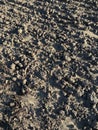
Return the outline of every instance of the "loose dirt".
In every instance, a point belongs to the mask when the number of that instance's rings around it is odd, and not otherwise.
[[[98,130],[98,0],[0,0],[0,130]]]

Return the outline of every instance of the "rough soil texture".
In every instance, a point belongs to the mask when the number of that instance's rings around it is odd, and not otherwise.
[[[98,0],[0,0],[0,130],[98,130]]]

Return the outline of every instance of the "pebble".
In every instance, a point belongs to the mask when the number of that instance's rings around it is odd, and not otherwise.
[[[98,100],[95,92],[92,92],[92,93],[90,97],[91,101],[95,102],[93,103],[98,103]]]
[[[13,77],[13,81],[16,81],[18,79],[15,77]]]
[[[21,75],[19,74],[17,74],[17,78],[20,79],[21,79]]]
[[[65,113],[62,109],[60,112],[60,115],[64,116],[65,114]]]
[[[38,45],[40,46],[43,45],[41,41],[38,41]]]
[[[72,59],[68,56],[65,56],[65,58],[69,63],[71,60]]]
[[[15,103],[13,101],[11,104],[10,102],[10,107],[14,107],[15,105]]]
[[[18,32],[20,34],[22,34],[22,29],[19,29]]]
[[[26,84],[27,80],[25,78],[23,81],[24,86]]]
[[[11,68],[14,72],[15,68],[15,64],[13,62],[11,65]]]

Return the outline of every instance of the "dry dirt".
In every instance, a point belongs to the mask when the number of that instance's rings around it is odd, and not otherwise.
[[[98,0],[0,0],[0,130],[98,130]]]

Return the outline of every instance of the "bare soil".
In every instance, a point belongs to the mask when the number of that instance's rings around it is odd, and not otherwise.
[[[0,0],[0,130],[98,130],[98,0]]]

